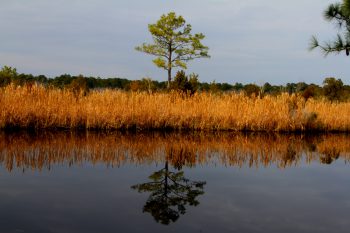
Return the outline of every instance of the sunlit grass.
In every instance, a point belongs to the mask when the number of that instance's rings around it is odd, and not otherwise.
[[[116,129],[137,129],[141,130],[154,129],[196,130],[207,131],[225,130],[236,131],[306,131],[310,130],[329,131],[350,131],[350,103],[334,103],[324,100],[311,100],[305,101],[301,96],[284,94],[276,97],[266,96],[262,98],[254,97],[248,97],[243,94],[221,94],[199,93],[187,98],[175,93],[157,93],[153,94],[113,90],[93,91],[84,96],[68,90],[51,89],[40,86],[24,87],[8,86],[0,90],[0,128],[27,128],[46,129],[50,128],[115,130]]]

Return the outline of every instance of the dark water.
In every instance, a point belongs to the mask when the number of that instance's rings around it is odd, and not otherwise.
[[[211,135],[201,134],[101,134],[93,133],[83,134],[46,132],[37,134],[21,133],[0,133],[0,232],[202,232],[349,232],[350,196],[350,168],[348,162],[350,158],[350,135],[325,135],[313,136],[291,135],[262,135],[226,134]]]

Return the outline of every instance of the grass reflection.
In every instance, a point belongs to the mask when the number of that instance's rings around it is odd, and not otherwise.
[[[281,168],[296,166],[305,161],[306,163],[317,162],[325,164],[330,164],[339,158],[348,163],[350,156],[350,136],[345,134],[309,136],[300,135],[262,134],[211,134],[193,133],[187,134],[183,133],[171,134],[154,133],[142,134],[102,133],[45,132],[41,133],[10,133],[0,132],[0,164],[9,171],[15,168],[26,170],[31,169],[39,170],[49,169],[56,164],[63,164],[69,166],[87,163],[96,164],[101,163],[111,167],[120,166],[127,163],[140,164],[163,163],[167,161],[175,168],[180,169],[184,166],[190,167],[200,164],[218,164],[228,166],[268,167],[272,165]]]

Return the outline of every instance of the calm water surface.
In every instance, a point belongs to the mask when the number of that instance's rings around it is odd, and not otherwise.
[[[297,135],[193,134],[138,134],[56,133],[48,132],[32,134],[28,133],[7,133],[1,132],[0,140],[0,232],[192,232],[328,232],[349,232],[350,226],[349,216],[350,212],[350,135],[330,135],[308,136]]]

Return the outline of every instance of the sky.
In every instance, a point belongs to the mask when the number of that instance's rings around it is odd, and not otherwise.
[[[342,79],[346,83],[350,83],[350,70],[348,65],[350,59],[343,54],[324,57],[320,51],[308,51],[308,46],[312,35],[316,35],[321,41],[333,40],[337,32],[335,25],[325,21],[322,16],[324,10],[329,4],[342,0],[270,0],[266,1],[258,0],[114,0],[0,0],[0,66],[8,65],[16,68],[21,73],[43,74],[51,78],[66,73],[74,75],[98,76],[102,78],[117,77],[132,79],[139,79],[146,77],[161,81],[166,79],[167,75],[166,71],[158,68],[152,63],[152,56],[136,51],[135,47],[145,42],[152,43],[152,38],[148,30],[148,24],[157,22],[161,15],[173,11],[185,18],[187,23],[191,24],[193,33],[202,32],[206,37],[202,42],[209,47],[210,59],[199,59],[191,61],[187,73],[197,73],[201,82],[253,83],[261,85],[267,82],[277,85],[293,82],[303,82],[321,84],[325,77],[334,77]]]

